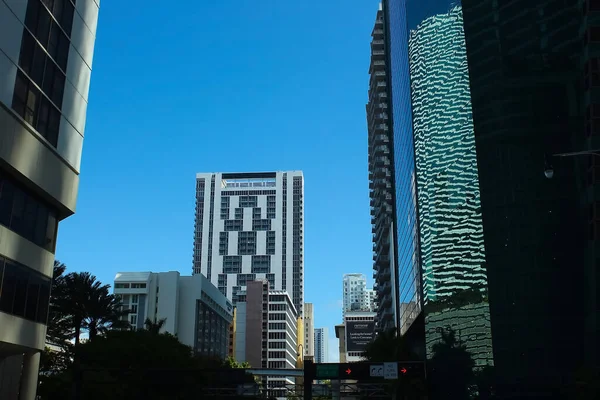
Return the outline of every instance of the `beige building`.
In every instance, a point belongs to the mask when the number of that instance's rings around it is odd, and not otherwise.
[[[44,347],[50,290],[58,223],[75,212],[79,180],[79,174],[99,4],[99,0],[89,0],[45,2],[38,0],[2,0],[0,5],[0,278],[0,324],[0,399],[34,400],[36,392],[40,352]]]
[[[312,303],[304,303],[304,355],[314,357],[314,308]]]

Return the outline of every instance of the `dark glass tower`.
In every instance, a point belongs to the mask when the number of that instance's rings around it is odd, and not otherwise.
[[[596,209],[599,156],[556,157],[552,154],[600,148],[598,116],[600,93],[600,53],[597,2],[542,0],[386,0],[384,6],[389,57],[394,145],[395,163],[400,299],[419,298],[423,310],[416,318],[400,319],[401,331],[420,339],[428,357],[439,332],[449,326],[466,345],[478,365],[494,365],[502,398],[560,396],[572,381],[575,370],[586,363],[597,364],[598,271],[596,257]],[[418,201],[410,210],[415,212],[416,221],[406,217],[406,209],[416,192]],[[414,263],[405,263],[407,248],[419,249]],[[553,179],[544,178],[544,167],[554,169]],[[403,286],[402,276],[419,276]],[[407,235],[410,226],[418,233],[418,237]]]

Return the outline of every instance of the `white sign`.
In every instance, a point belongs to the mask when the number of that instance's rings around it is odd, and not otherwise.
[[[378,365],[370,365],[370,377],[383,377],[384,375],[384,365],[380,364]]]
[[[383,366],[384,372],[383,377],[384,375],[384,379],[398,379],[398,366],[396,362],[385,362]]]

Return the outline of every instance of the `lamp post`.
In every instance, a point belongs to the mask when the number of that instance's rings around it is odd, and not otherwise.
[[[589,150],[574,152],[562,153],[552,154],[551,157],[562,157],[560,158],[568,157],[584,155],[600,156],[600,148],[595,150]],[[552,165],[546,156],[545,162],[544,173],[546,178],[552,179],[554,175],[554,169]]]

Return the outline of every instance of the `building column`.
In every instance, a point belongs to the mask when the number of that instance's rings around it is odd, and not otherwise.
[[[23,363],[21,380],[19,400],[35,400],[37,391],[40,359],[40,352],[33,353],[28,353],[23,355]]]

